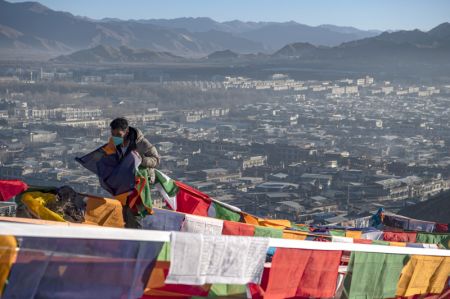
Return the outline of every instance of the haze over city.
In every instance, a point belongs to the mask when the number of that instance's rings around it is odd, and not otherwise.
[[[0,0],[0,258],[0,297],[7,298],[119,298],[207,297],[222,298],[403,298],[415,296],[438,299],[449,299],[450,212],[450,2],[445,0],[352,1],[348,0],[143,1],[95,0],[25,2]]]

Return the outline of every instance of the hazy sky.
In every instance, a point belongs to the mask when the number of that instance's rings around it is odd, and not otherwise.
[[[450,21],[450,0],[40,0],[39,2],[53,9],[58,10],[68,11],[74,14],[97,19],[108,17],[124,19],[140,19],[190,17],[209,17],[219,21],[224,21],[237,19],[245,21],[288,21],[293,20],[303,24],[312,25],[328,24],[354,26],[363,29],[417,29],[427,30],[441,23]],[[24,2],[15,0],[8,0],[12,2]]]

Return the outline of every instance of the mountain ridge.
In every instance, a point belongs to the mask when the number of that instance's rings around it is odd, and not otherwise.
[[[228,49],[214,51],[206,55],[192,59],[183,59],[166,51],[157,51],[146,49],[133,49],[129,47],[118,46],[119,54],[108,48],[98,48],[99,46],[74,52],[70,55],[61,56],[51,61],[58,62],[71,62],[82,63],[82,56],[89,62],[101,63],[106,62],[113,62],[113,57],[117,57],[117,62],[159,62],[173,62],[187,61],[194,62],[205,62],[209,61],[227,63],[251,62],[255,63],[280,62],[287,59],[292,62],[319,61],[332,61],[344,63],[349,60],[349,63],[358,61],[366,63],[375,62],[380,64],[401,63],[418,63],[430,61],[439,63],[446,59],[450,59],[450,27],[446,22],[426,32],[418,30],[391,32],[384,32],[378,36],[340,44],[334,47],[317,46],[310,43],[300,42],[288,44],[272,53],[244,53]],[[99,52],[104,53],[114,52],[112,55],[102,56]],[[221,33],[213,33],[220,39]],[[209,34],[204,32],[198,34]]]
[[[0,0],[0,50],[12,52],[19,50],[30,51],[48,51],[64,54],[93,47],[102,44],[116,47],[124,45],[134,48],[145,48],[155,51],[163,51],[187,57],[201,57],[216,51],[222,51],[228,49],[243,53],[272,52],[291,42],[308,42],[322,44],[336,44],[356,38],[357,36],[350,37],[348,33],[342,33],[343,29],[314,27],[293,22],[278,23],[274,22],[245,22],[237,20],[222,22],[218,22],[209,18],[180,18],[176,19],[124,20],[107,18],[100,20],[95,20],[81,16],[76,16],[70,13],[53,10],[37,2],[26,2],[12,3],[4,0]],[[372,35],[376,33],[355,30],[363,35]],[[280,35],[289,37],[278,41]],[[278,28],[286,31],[281,34]],[[307,40],[296,40],[303,37]],[[309,40],[313,36],[313,40]]]
[[[173,62],[178,62],[183,61],[183,58],[172,54],[168,52],[159,52],[146,49],[134,49],[124,46],[116,47],[101,45],[88,49],[78,51],[68,55],[59,56],[51,60],[52,62],[63,63],[69,62],[70,63],[116,63],[121,62],[126,63],[130,63]]]

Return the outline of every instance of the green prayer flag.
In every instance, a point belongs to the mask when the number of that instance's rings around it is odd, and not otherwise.
[[[156,169],[155,170],[156,183],[160,183],[163,188],[169,197],[171,197],[175,196],[178,192],[178,188],[174,181],[169,177],[160,171]]]
[[[435,244],[439,244],[446,248],[446,249],[450,249],[450,234],[439,234],[423,233],[419,232],[417,235],[416,239],[416,243]]]
[[[394,298],[396,294],[397,284],[402,270],[408,259],[408,255],[377,253],[352,252],[351,255],[347,273],[344,282],[344,290],[340,299],[375,299]]]
[[[168,242],[164,242],[164,243],[159,254],[157,258],[157,261],[170,261],[170,243]]]
[[[255,226],[255,232],[254,236],[257,237],[265,237],[278,238],[282,238],[283,236],[283,230],[269,227]]]
[[[345,237],[346,235],[346,231],[344,230],[331,230],[329,231],[332,236],[336,236]]]
[[[387,241],[379,240],[372,240],[372,244],[377,245],[391,246],[389,245],[391,244]]]
[[[147,168],[139,167],[136,173],[136,177],[145,179],[145,181],[141,179],[139,183],[134,187],[138,190],[142,190],[140,194],[142,202],[146,209],[147,208],[152,209],[152,203],[150,186],[149,181],[148,170]]]
[[[239,213],[232,211],[229,209],[215,202],[214,201],[214,206],[216,213],[216,218],[224,220],[239,222],[241,218],[241,216]]]
[[[209,290],[208,298],[232,296],[234,298],[246,298],[246,285],[224,284],[213,284],[211,287],[210,292]]]
[[[290,228],[298,231],[303,231],[310,232],[309,227],[310,226],[303,225],[299,225],[292,223],[291,225],[293,226]]]
[[[159,192],[166,202],[171,209],[177,211],[177,194],[179,190],[177,185],[175,181],[159,170],[155,169],[155,179],[154,188]]]

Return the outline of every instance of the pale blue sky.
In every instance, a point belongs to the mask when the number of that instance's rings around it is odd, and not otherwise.
[[[209,17],[218,21],[224,21],[237,19],[245,21],[288,21],[292,20],[309,25],[330,24],[352,26],[363,29],[415,29],[428,30],[441,23],[450,21],[450,0],[219,0],[63,0],[41,0],[39,2],[53,9],[67,11],[77,15],[98,19],[106,17],[125,19],[140,19],[190,17]],[[8,0],[12,2],[23,2],[16,0]]]

